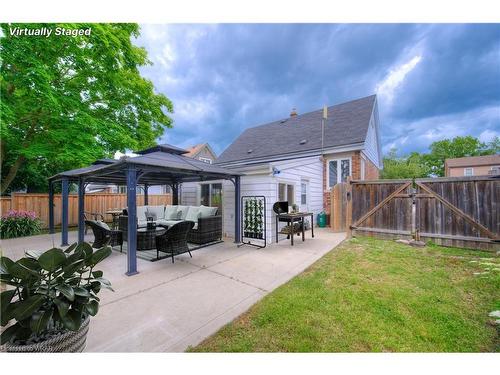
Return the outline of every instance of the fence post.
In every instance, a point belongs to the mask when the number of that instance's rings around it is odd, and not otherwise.
[[[49,232],[50,234],[54,234],[55,230],[54,229],[54,188],[53,183],[51,180],[49,183],[48,201],[49,207]]]
[[[352,183],[351,178],[349,175],[346,182],[346,198],[347,202],[346,213],[346,225],[347,239],[353,238],[352,237],[352,227],[351,229],[352,223]]]

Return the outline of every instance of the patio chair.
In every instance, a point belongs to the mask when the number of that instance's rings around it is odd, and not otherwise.
[[[192,258],[192,256],[187,243],[187,238],[189,231],[194,227],[194,222],[190,221],[182,221],[169,227],[165,233],[156,237],[157,258],[159,258],[159,252],[164,252],[171,255],[172,263],[174,263],[174,256],[182,254],[187,252]]]
[[[104,221],[104,217],[102,214],[98,213],[84,211],[84,220],[92,220],[97,221],[99,220]],[[85,225],[85,232],[83,233],[87,234],[87,233],[89,226],[87,225]]]
[[[115,246],[120,245],[120,252],[122,252],[123,240],[123,235],[122,231],[118,230],[113,230],[109,229],[105,223],[97,221],[91,220],[86,220],[85,224],[91,227],[95,238],[92,248],[100,248],[107,244],[111,246],[111,247]]]

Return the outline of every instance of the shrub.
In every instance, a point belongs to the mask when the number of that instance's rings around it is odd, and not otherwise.
[[[99,305],[99,299],[97,295],[102,288],[112,289],[109,281],[103,277],[103,272],[95,269],[96,265],[111,254],[111,249],[108,245],[95,251],[85,242],[78,245],[74,244],[64,251],[58,248],[53,248],[41,254],[30,252],[24,257],[15,262],[6,257],[0,257],[0,282],[4,283],[10,287],[1,293],[1,325],[5,326],[14,321],[0,336],[0,345],[9,342],[18,345],[30,344],[50,337],[64,331],[76,331],[80,328],[82,323],[89,315],[93,316],[97,314]]]
[[[40,219],[36,217],[36,213],[31,211],[27,211],[9,210],[7,214],[2,216],[0,220],[0,239],[20,237],[32,235],[40,233],[41,229],[41,223]]]

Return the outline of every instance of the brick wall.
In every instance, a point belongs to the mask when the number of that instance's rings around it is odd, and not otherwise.
[[[327,162],[325,158],[322,159],[323,167],[323,210],[328,214],[330,213],[331,201],[331,194],[327,187]],[[352,165],[352,179],[357,180],[361,179],[361,156],[360,151],[356,151],[351,155]],[[365,159],[365,180],[373,180],[379,178],[379,170],[369,159]]]

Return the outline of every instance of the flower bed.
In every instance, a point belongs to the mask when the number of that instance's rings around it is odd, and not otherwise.
[[[36,213],[32,211],[10,210],[0,218],[0,238],[4,239],[28,236],[40,233],[41,229],[41,223],[40,219],[36,217]]]

